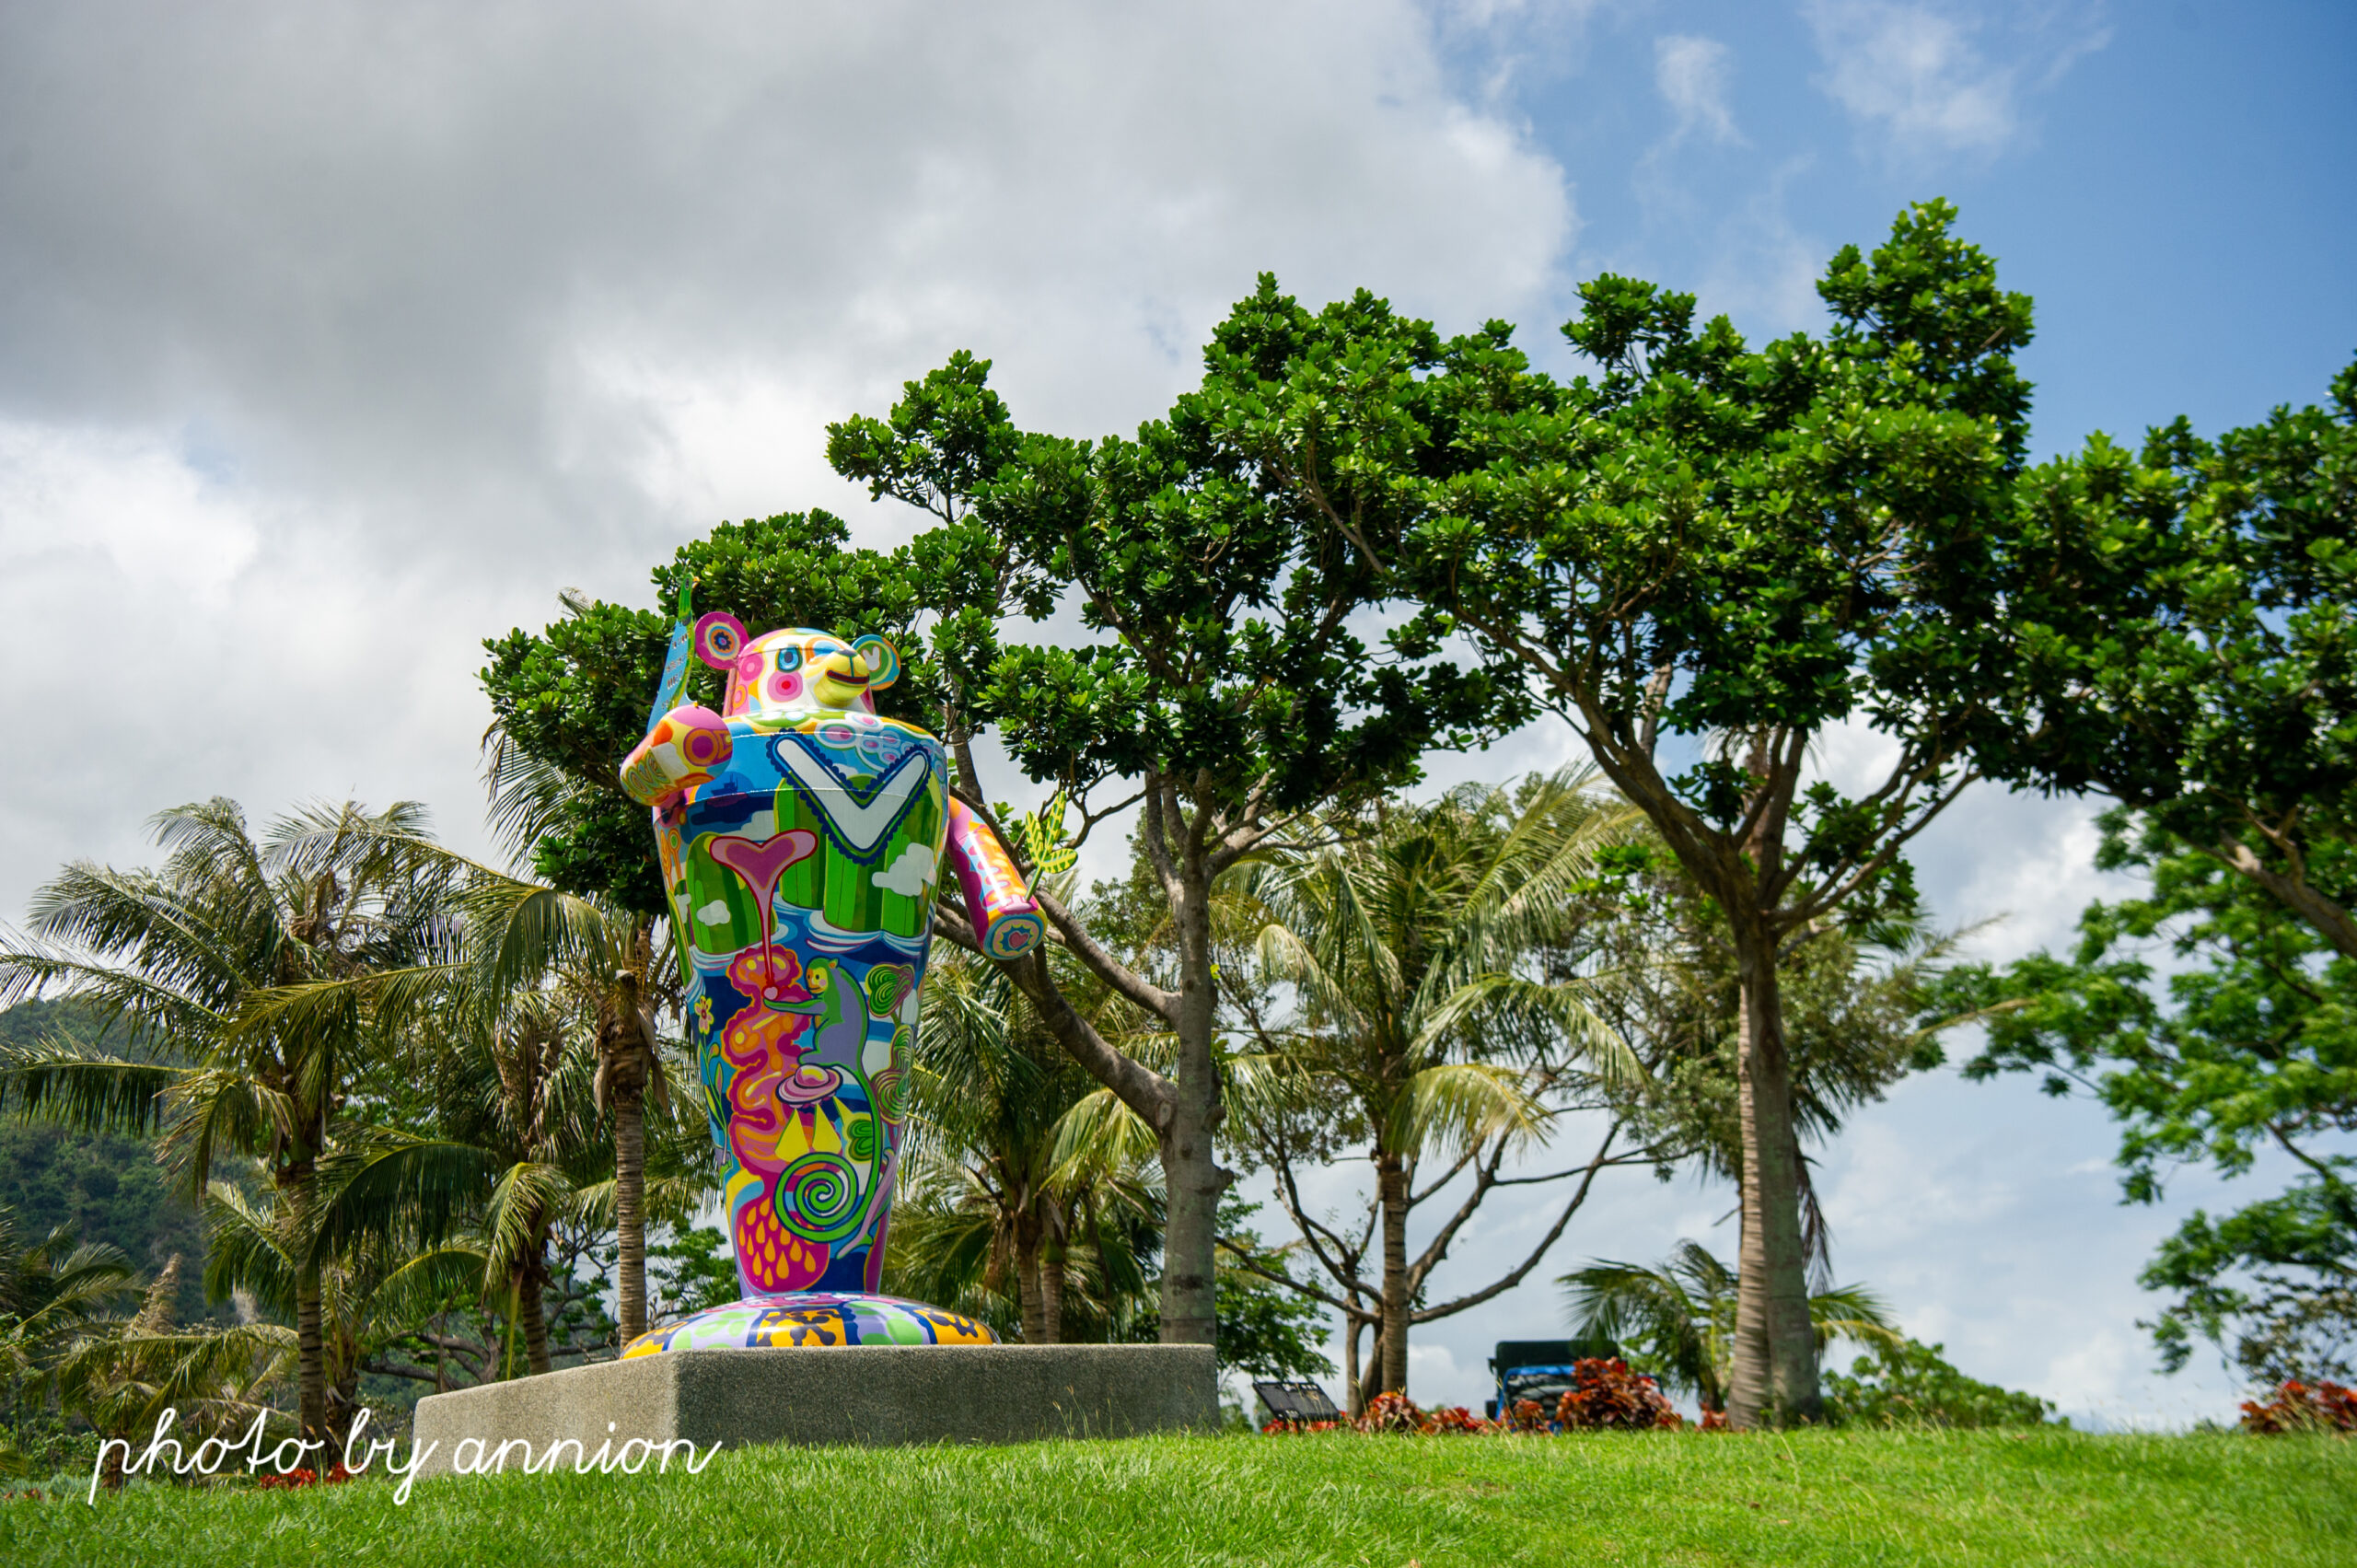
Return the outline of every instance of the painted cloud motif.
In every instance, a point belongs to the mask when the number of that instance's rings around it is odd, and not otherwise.
[[[876,886],[903,897],[922,898],[935,880],[937,869],[934,852],[929,845],[920,842],[908,844],[888,869],[875,874],[873,879]]]

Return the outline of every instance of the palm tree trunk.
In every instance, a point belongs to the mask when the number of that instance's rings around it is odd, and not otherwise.
[[[1814,1421],[1819,1412],[1816,1348],[1809,1318],[1788,1058],[1783,1033],[1774,942],[1759,926],[1736,920],[1734,923],[1740,989],[1737,1048],[1740,1132],[1742,1144],[1742,1225],[1734,1359],[1728,1391],[1729,1424],[1738,1429]]]
[[[325,1445],[332,1440],[329,1426],[325,1351],[322,1329],[322,1296],[319,1268],[313,1261],[298,1264],[296,1283],[298,1418],[302,1438]],[[296,1247],[308,1251],[315,1165],[308,1156],[283,1167],[276,1180],[293,1217]]]
[[[321,1460],[322,1470],[339,1461],[349,1444],[352,1425],[357,1414],[360,1369],[355,1359],[332,1388],[329,1405],[328,1419],[333,1448]]]
[[[1396,1153],[1379,1152],[1376,1159],[1383,1238],[1381,1363],[1379,1391],[1407,1392],[1408,1318],[1410,1309],[1407,1249],[1408,1178],[1403,1160]]]
[[[645,1245],[644,1199],[644,1086],[632,1083],[618,1086],[614,1099],[616,1158],[615,1197],[618,1246],[616,1294],[621,1342],[625,1346],[646,1331]]]
[[[1040,1247],[1039,1229],[1036,1213],[1028,1207],[1016,1216],[1014,1239],[1016,1255],[1018,1290],[1024,1342],[1036,1345],[1048,1342],[1044,1301],[1040,1274]]]
[[[546,1321],[543,1307],[543,1288],[547,1270],[543,1258],[537,1252],[527,1263],[518,1281],[518,1316],[526,1344],[528,1363],[532,1376],[543,1375],[551,1370]]]
[[[1061,1316],[1066,1279],[1067,1259],[1065,1245],[1060,1237],[1051,1235],[1043,1242],[1041,1249],[1040,1276],[1041,1310],[1043,1335],[1039,1342],[1048,1344],[1061,1343]]]

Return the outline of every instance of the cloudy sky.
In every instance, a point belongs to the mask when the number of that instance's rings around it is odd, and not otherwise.
[[[313,796],[425,800],[451,838],[479,843],[480,639],[551,618],[559,587],[640,598],[648,566],[718,520],[823,504],[882,543],[911,528],[825,470],[822,423],[869,411],[958,346],[986,354],[1024,424],[1084,436],[1130,428],[1190,380],[1204,331],[1264,268],[1313,300],[1364,285],[1453,331],[1502,315],[1550,366],[1577,281],[1610,268],[1692,290],[1756,335],[1818,322],[1811,280],[1839,244],[1875,239],[1904,202],[1942,193],[2038,306],[2037,444],[2046,452],[2185,412],[2210,430],[2317,396],[2357,343],[2350,103],[2357,100],[2357,15],[2340,5],[1527,0],[947,5],[0,5],[0,705],[16,746],[0,801],[0,915],[69,856],[137,862],[154,808],[226,793],[261,816]],[[2230,1194],[2189,1173],[2163,1209],[2118,1208],[2105,1121],[2091,1109],[1936,1074],[1904,1086],[1824,1156],[1841,1275],[1872,1283],[1965,1367],[2112,1420],[2182,1421],[2229,1408],[2222,1376],[2153,1376],[2133,1272],[2178,1213]],[[1997,957],[2062,939],[2096,881],[2085,808],[1995,795],[1961,803],[1923,848],[1926,890]],[[1652,1257],[1680,1234],[1732,1245],[1725,1192],[1633,1178],[1598,1194],[1538,1280],[1589,1256]],[[1558,1293],[1535,1283],[1425,1335],[1413,1371],[1420,1397],[1477,1400],[1489,1342],[1558,1325]],[[1460,1246],[1453,1279],[1480,1283],[1543,1219],[1515,1206]],[[1561,736],[1538,731],[1443,777],[1543,765],[1568,755]],[[1864,766],[1865,748],[1837,739],[1829,767]]]

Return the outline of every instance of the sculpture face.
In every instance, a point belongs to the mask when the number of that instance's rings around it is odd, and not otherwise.
[[[872,692],[895,683],[900,670],[897,655],[882,638],[868,636],[851,644],[826,633],[801,627],[772,632],[748,642],[734,618],[714,614],[699,622],[694,635],[708,662],[727,671],[729,679],[721,716],[767,729],[811,717],[853,711],[874,714]]]
[[[1005,854],[949,796],[943,748],[923,729],[874,714],[872,694],[898,678],[898,656],[878,637],[843,640],[802,627],[749,639],[732,617],[709,616],[678,634],[729,679],[724,715],[693,705],[659,710],[679,692],[686,650],[677,645],[650,731],[621,769],[625,788],[651,807],[684,971],[688,1011],[725,1185],[740,1287],[748,1297],[798,1292],[861,1293],[877,1290],[907,1108],[907,1078],[930,939],[933,896],[950,843],[977,922],[1007,955],[1026,949],[1040,935],[1039,919]]]

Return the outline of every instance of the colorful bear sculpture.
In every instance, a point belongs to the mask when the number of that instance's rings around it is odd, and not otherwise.
[[[888,642],[794,627],[752,638],[726,612],[692,621],[685,596],[646,736],[621,764],[623,788],[651,810],[684,974],[688,1023],[711,1113],[742,1299],[638,1338],[624,1355],[722,1345],[992,1342],[990,1330],[957,1314],[877,1295],[908,1107],[908,1084],[935,886],[946,861],[955,869],[974,929],[987,953],[1013,958],[1039,942],[1045,928],[1016,869],[993,834],[948,792],[945,751],[932,734],[875,713],[872,694],[898,679],[900,660]],[[729,677],[722,713],[679,703],[690,653]]]

